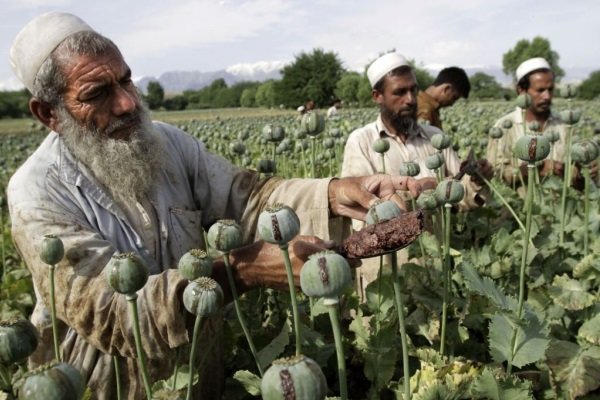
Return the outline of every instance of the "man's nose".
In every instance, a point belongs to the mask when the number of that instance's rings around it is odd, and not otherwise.
[[[134,112],[137,107],[137,95],[128,91],[124,88],[118,87],[115,92],[115,98],[113,102],[113,115],[119,115],[128,114]]]

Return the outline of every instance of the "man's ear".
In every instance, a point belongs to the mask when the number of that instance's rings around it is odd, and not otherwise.
[[[382,104],[383,102],[383,94],[377,90],[376,89],[372,89],[371,96],[372,96],[372,100],[378,104]]]
[[[47,127],[56,132],[59,125],[58,121],[58,117],[54,108],[52,105],[39,99],[36,97],[32,97],[29,102],[29,107],[32,114],[42,123]]]

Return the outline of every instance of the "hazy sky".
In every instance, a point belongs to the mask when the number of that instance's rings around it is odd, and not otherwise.
[[[503,54],[522,38],[530,39],[538,35],[549,39],[553,49],[560,54],[560,65],[567,71],[574,67],[600,68],[600,0],[411,0],[303,0],[178,0],[174,1],[136,0],[0,0],[0,88],[14,88],[16,81],[8,62],[8,52],[13,38],[27,21],[42,13],[55,10],[71,12],[80,16],[96,30],[114,40],[121,49],[135,76],[149,75],[158,77],[163,72],[175,70],[215,71],[239,64],[253,64],[263,62],[290,62],[301,52],[309,52],[316,48],[336,52],[346,68],[358,70],[382,52],[393,49],[425,65],[500,66]]]

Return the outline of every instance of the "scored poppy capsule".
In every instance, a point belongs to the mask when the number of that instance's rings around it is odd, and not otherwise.
[[[366,218],[366,223],[370,225],[389,220],[402,214],[402,211],[398,205],[393,201],[389,200],[385,200],[379,199],[370,207],[367,213]]]
[[[416,202],[418,207],[425,210],[433,210],[437,208],[439,204],[436,198],[434,190],[428,190],[421,193]]]
[[[207,252],[201,249],[191,249],[181,257],[178,263],[178,270],[184,278],[191,281],[202,276],[210,276],[212,273],[213,265],[212,258],[207,253]]]
[[[42,261],[49,265],[54,265],[61,261],[64,256],[64,246],[62,240],[55,235],[49,234],[50,235],[45,235],[42,241],[39,254]]]
[[[184,290],[183,297],[183,302],[187,311],[197,316],[211,316],[217,314],[223,305],[224,294],[220,285],[212,278],[203,276],[191,281]]]
[[[19,394],[19,399],[28,400],[51,400],[55,399],[68,400],[80,400],[85,390],[85,385],[82,377],[79,371],[69,364],[65,363],[53,363],[44,365],[27,373]]]
[[[346,259],[342,256],[332,251],[323,251],[312,254],[302,267],[300,274],[300,280],[301,288],[304,294],[311,297],[321,297],[333,299],[337,298],[348,286],[352,279],[350,267]]]
[[[265,373],[261,382],[261,392],[263,400],[302,399],[320,400],[325,399],[328,389],[326,379],[319,365],[313,360],[301,354],[301,355],[274,360],[269,368]]]
[[[595,144],[590,141],[582,141],[582,142],[573,143],[571,152],[573,161],[581,163],[586,165],[594,161],[599,156],[598,148]]]
[[[565,124],[570,125],[574,125],[580,120],[582,113],[580,109],[567,109],[569,110],[564,110],[559,113],[560,118]]]
[[[36,349],[38,344],[38,334],[36,329],[30,321],[26,319],[15,319],[13,320],[0,321],[0,363],[4,365],[10,365],[21,362],[28,358]]]
[[[442,150],[448,148],[452,143],[451,137],[447,135],[442,133],[435,133],[431,138],[431,142],[432,146],[438,150]]]
[[[463,199],[464,195],[464,187],[460,181],[452,179],[448,179],[440,182],[437,186],[435,192],[435,196],[439,204],[457,204]]]
[[[207,235],[207,239],[210,246],[219,251],[224,252],[229,252],[234,249],[241,247],[243,243],[243,234],[240,226],[233,220],[224,219],[216,221],[209,229]]]
[[[294,210],[289,207],[279,203],[267,206],[260,214],[258,219],[257,228],[258,233],[261,239],[269,243],[282,245],[287,243],[297,236],[300,230],[300,222],[298,217]]]
[[[518,139],[515,145],[514,150],[516,157],[523,161],[531,163],[545,159],[548,155],[550,151],[550,143],[545,136],[537,135],[525,135]]]
[[[316,136],[324,130],[325,126],[325,119],[323,115],[315,111],[310,111],[303,115],[301,122],[301,128],[307,135],[312,136]]]
[[[109,285],[117,292],[123,294],[130,295],[134,294],[144,286],[148,279],[148,271],[142,258],[134,253],[115,253],[109,261],[105,269],[106,278]]]
[[[399,168],[399,175],[413,177],[419,175],[420,172],[420,168],[419,164],[413,161],[409,161],[401,164]]]

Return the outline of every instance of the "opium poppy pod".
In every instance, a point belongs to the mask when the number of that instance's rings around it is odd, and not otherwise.
[[[58,363],[43,366],[29,372],[26,376],[19,393],[19,399],[24,400],[78,400],[82,398],[85,389],[85,385],[82,377],[78,370],[66,363]]]
[[[36,329],[31,322],[25,319],[0,321],[0,364],[9,365],[23,361],[31,355],[37,347],[38,343],[38,334]]]
[[[560,118],[565,124],[569,125],[573,125],[577,123],[580,119],[582,114],[581,110],[577,109],[567,109],[569,110],[564,110],[559,113]]]
[[[556,142],[560,139],[560,135],[558,131],[554,130],[550,130],[543,133],[543,136],[547,138],[551,144]]]
[[[373,143],[372,147],[374,151],[380,154],[386,153],[389,150],[390,146],[388,139],[378,138]]]
[[[212,225],[209,229],[207,235],[208,242],[211,247],[222,252],[228,252],[234,249],[241,247],[243,243],[243,236],[241,228],[234,220],[219,220]]]
[[[526,93],[523,93],[518,96],[517,97],[515,101],[517,106],[521,108],[522,109],[526,109],[532,104],[532,100],[530,95]]]
[[[435,153],[425,158],[425,164],[428,169],[433,170],[440,168],[444,164],[445,160],[443,154],[438,152]]]
[[[372,205],[369,209],[366,216],[366,222],[370,225],[389,220],[402,214],[402,211],[398,205],[394,202],[390,200],[379,200]]]
[[[277,143],[282,141],[285,136],[285,131],[283,127],[279,125],[275,125],[267,124],[263,129],[263,136],[265,140],[269,142],[273,142]]]
[[[439,205],[435,195],[435,190],[432,190],[421,193],[417,200],[417,206],[422,209],[427,210],[432,210],[436,209]]]
[[[568,84],[563,86],[559,89],[559,93],[561,97],[566,98],[572,98],[576,96],[577,94],[577,89],[576,85]]]
[[[316,136],[324,130],[325,126],[325,120],[322,114],[315,111],[310,111],[303,115],[301,122],[301,129],[307,134],[311,136]]]
[[[303,355],[279,359],[274,361],[264,375],[261,382],[261,391],[263,400],[279,400],[294,399],[321,400],[325,398],[327,394],[327,384],[326,379],[321,369],[317,363],[311,359]]]
[[[502,123],[502,128],[504,129],[508,129],[512,128],[513,124],[513,121],[509,119],[505,119]]]
[[[147,281],[148,277],[148,271],[142,258],[134,253],[116,253],[110,259],[105,269],[106,278],[109,285],[117,292],[123,294],[132,295],[143,287]]]
[[[399,168],[399,175],[413,177],[419,175],[420,172],[420,168],[419,164],[413,161],[409,161],[401,164]]]
[[[337,298],[351,282],[351,273],[349,265],[347,261],[343,256],[331,251],[324,251],[313,254],[309,258],[304,264],[300,273],[300,282],[303,293],[308,296],[314,297]]]
[[[548,155],[550,151],[550,143],[545,136],[537,135],[525,135],[518,139],[515,145],[514,150],[515,156],[524,161],[531,163],[545,159]]]
[[[271,243],[281,245],[285,244],[292,240],[300,232],[300,222],[298,217],[294,210],[287,206],[280,204],[275,204],[267,207],[259,216],[257,227],[258,233],[262,240]]]
[[[503,134],[503,130],[499,127],[492,127],[489,132],[489,136],[493,139],[498,139],[502,138]]]
[[[188,284],[185,289],[183,295],[183,302],[187,311],[197,316],[211,316],[217,314],[223,305],[224,294],[222,288],[214,279],[207,277],[199,277]]]
[[[42,261],[49,265],[54,265],[58,263],[63,258],[64,254],[64,247],[61,239],[54,235],[45,235],[42,241],[39,254]]]
[[[448,203],[451,204],[457,204],[463,199],[464,195],[464,187],[460,181],[451,179],[449,179],[440,182],[437,186],[435,192],[435,196],[439,204],[444,204]]]
[[[204,250],[198,249],[192,249],[184,254],[180,259],[178,263],[178,270],[184,278],[191,281],[202,276],[210,276],[212,273],[212,268],[213,266],[212,259]]]
[[[572,150],[571,152],[573,161],[579,162],[583,164],[588,164],[595,160],[598,156],[598,147],[590,141],[582,141],[584,142],[579,142],[572,145]]]
[[[439,150],[442,150],[449,147],[452,143],[451,137],[447,135],[442,133],[435,133],[431,138],[431,143],[433,147]]]

